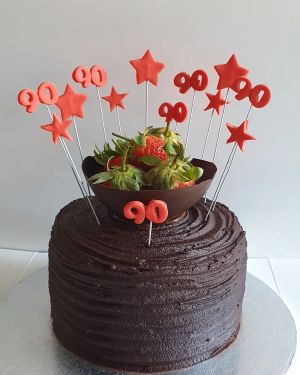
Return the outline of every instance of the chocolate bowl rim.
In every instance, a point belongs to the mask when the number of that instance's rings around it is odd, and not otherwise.
[[[94,185],[99,186],[104,189],[109,189],[112,191],[116,191],[121,192],[125,194],[134,192],[138,194],[140,192],[149,192],[154,193],[172,191],[178,191],[178,189],[143,189],[132,191],[134,190],[126,190],[118,189],[113,187],[107,186],[100,184],[95,184],[93,183],[88,179],[92,176],[88,177],[85,173],[83,167],[84,164],[86,160],[90,158],[101,167],[101,165],[96,162],[93,156],[89,155],[84,158],[81,165],[81,168],[86,179],[89,185]],[[211,178],[209,178],[209,177],[204,180],[202,180],[203,175],[204,177],[205,172],[205,170],[203,174],[197,181],[196,179],[196,184],[191,186],[188,186],[184,187],[185,191],[191,190],[196,188],[199,183],[211,180],[213,180],[214,177],[217,171],[217,167],[215,163],[202,159],[192,158],[191,162],[194,166],[193,161],[203,161],[207,163],[210,163],[215,169],[215,170]]]

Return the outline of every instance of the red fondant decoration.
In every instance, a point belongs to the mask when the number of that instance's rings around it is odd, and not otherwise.
[[[91,83],[91,74],[90,69],[85,66],[80,66],[76,67],[72,74],[72,77],[74,81],[81,84],[83,86],[81,87],[87,88]]]
[[[266,85],[260,84],[258,85],[257,85],[251,90],[249,95],[249,99],[252,105],[257,108],[262,108],[266,106],[270,102],[271,96],[271,91]]]
[[[208,84],[208,77],[207,73],[203,70],[199,69],[194,72],[191,77],[191,87],[196,91],[201,91],[205,90]]]
[[[162,104],[161,104],[159,108],[158,112],[161,117],[165,117],[167,123],[172,122],[170,121],[174,120],[178,123],[185,121],[188,112],[186,106],[183,102],[179,102],[174,105],[174,107],[171,103],[166,102]]]
[[[152,200],[146,207],[146,217],[148,220],[158,224],[162,223],[167,219],[168,215],[168,208],[166,202],[165,202],[161,200]]]
[[[190,76],[188,73],[184,72],[179,72],[174,78],[174,85],[179,88],[179,92],[183,94],[185,94],[190,88],[191,87]]]
[[[228,144],[229,143],[236,142],[241,150],[242,151],[244,151],[245,142],[249,140],[255,140],[257,139],[246,131],[248,127],[248,120],[245,120],[240,126],[236,126],[228,123],[226,125],[231,134],[226,143]]]
[[[61,111],[61,116],[63,120],[69,119],[70,117],[75,116],[83,118],[84,116],[83,106],[88,96],[84,94],[80,94],[75,92],[70,84],[67,84],[66,87],[64,94],[59,97],[56,103],[56,105]]]
[[[155,61],[149,49],[148,49],[144,55],[141,59],[131,60],[130,63],[134,68],[136,71],[136,78],[137,84],[140,84],[146,81],[150,81],[153,85],[157,86],[158,82],[158,74],[165,68],[165,64],[161,63],[162,62]]]
[[[233,54],[226,64],[222,64],[216,65],[214,67],[216,71],[219,76],[219,79],[217,89],[220,90],[226,88],[232,88],[235,81],[239,78],[246,76],[249,72],[247,69],[239,65],[237,58],[235,54]]]
[[[231,88],[238,94],[234,97],[238,100],[242,100],[249,96],[249,94],[252,88],[252,84],[249,78],[245,77],[241,77],[236,80]],[[245,84],[242,86],[241,88],[241,84]]]
[[[206,93],[206,97],[207,96],[209,100],[209,104],[207,106],[204,110],[205,111],[210,109],[214,109],[219,115],[221,107],[225,105],[226,104],[224,103],[229,104],[229,101],[227,101],[227,102],[223,99],[221,90],[219,90],[215,95],[208,93]]]
[[[53,83],[49,82],[42,82],[38,88],[38,94],[40,102],[43,104],[51,105],[56,103],[59,97],[59,93],[58,89]]]
[[[25,107],[26,107],[26,111],[29,113],[34,113],[37,108],[39,104],[39,98],[37,94],[34,90],[28,89],[24,89],[20,91],[18,95],[18,100],[19,104]]]
[[[137,224],[141,224],[144,222],[145,218],[145,207],[143,203],[139,201],[130,201],[124,206],[123,210],[124,216],[128,219],[133,219],[136,225]]]
[[[112,86],[111,93],[109,96],[102,97],[102,99],[110,103],[110,111],[112,112],[117,106],[123,109],[125,109],[125,104],[124,106],[123,99],[129,94],[127,93],[118,93],[114,87],[115,86]]]
[[[107,74],[104,68],[99,65],[94,65],[91,69],[91,76],[92,82],[95,86],[99,87],[103,87],[106,84],[107,80]]]
[[[57,144],[59,137],[62,136],[72,141],[73,139],[69,132],[68,133],[68,128],[72,125],[72,121],[70,120],[60,120],[56,113],[53,114],[53,119],[52,123],[44,125],[41,126],[41,128],[47,131],[52,132],[53,140],[53,144]]]
[[[181,72],[177,74],[174,78],[174,85],[180,88],[179,92],[183,94],[187,92],[191,87],[196,91],[204,91],[208,84],[208,76],[206,72],[200,69],[194,72],[191,77],[188,73],[184,72]]]
[[[167,123],[171,122],[173,119],[173,106],[171,103],[167,102],[160,104],[160,106],[158,112],[160,117],[165,117]]]

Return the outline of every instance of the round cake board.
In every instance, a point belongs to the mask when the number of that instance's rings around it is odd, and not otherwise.
[[[6,375],[120,375],[126,372],[103,369],[83,360],[64,349],[55,338],[51,328],[49,295],[48,290],[48,271],[46,267],[29,276],[13,288],[9,294],[0,303],[0,373]],[[237,340],[228,348],[215,357],[187,369],[167,373],[169,375],[280,375],[285,374],[289,367],[296,347],[296,328],[292,317],[282,300],[266,284],[248,273],[247,279],[241,327]]]

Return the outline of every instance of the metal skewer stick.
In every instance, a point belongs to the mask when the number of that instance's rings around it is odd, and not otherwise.
[[[214,151],[213,158],[212,162],[214,162],[216,157],[218,148],[219,140],[221,132],[223,121],[227,104],[227,100],[229,92],[229,88],[228,87],[226,94],[225,100],[225,104],[224,104],[220,121],[218,131],[217,138]]]
[[[185,143],[185,150],[187,150],[188,143],[189,139],[190,130],[192,118],[194,105],[195,100],[196,90],[194,90],[192,101],[190,114],[189,119],[187,133]]]
[[[98,99],[99,105],[100,116],[102,127],[105,143],[107,143],[107,139],[105,126],[103,112],[102,104],[101,100],[100,91],[98,86],[94,86],[96,87]]]
[[[82,163],[83,161],[83,156],[81,144],[78,131],[77,124],[74,116],[72,116],[72,120],[74,125],[76,137],[78,147],[81,159]]]
[[[229,156],[226,164],[224,168],[219,182],[216,189],[210,205],[209,209],[205,218],[205,222],[206,221],[211,211],[215,208],[218,197],[221,190],[225,181],[230,170],[237,150],[237,143],[235,143]],[[252,103],[246,115],[245,121],[247,121],[250,114],[252,107]]]
[[[72,116],[72,120],[74,125],[75,131],[77,142],[78,147],[81,159],[81,162],[83,162],[83,155],[80,139],[77,126],[77,123],[74,116]],[[92,195],[91,194],[90,188],[87,182],[88,195]],[[66,146],[66,143],[65,144]]]
[[[226,172],[220,185],[217,191],[216,190],[215,198],[214,198],[211,210],[213,211],[216,205],[219,194],[221,190],[229,172],[231,169],[232,163],[234,159],[237,149],[237,145],[236,143],[233,147],[233,151],[231,159]]]
[[[150,220],[149,226],[148,241],[148,246],[149,246],[151,245],[152,231],[153,222],[151,221]]]
[[[206,135],[204,146],[202,154],[201,159],[203,159],[206,149],[209,136],[211,128],[212,121],[214,113],[215,110],[213,109],[211,113],[210,119]]]
[[[146,81],[146,95],[145,112],[145,128],[147,127],[148,123],[148,111],[149,97],[148,93],[149,89],[149,83],[150,82]]]
[[[175,126],[175,131],[177,131],[178,127],[178,123],[176,121]]]
[[[121,136],[123,135],[122,132],[121,124],[120,120],[119,109],[117,105],[116,109],[118,122],[119,132]]]
[[[66,144],[64,140],[60,137],[59,136],[60,143],[64,151],[70,166],[78,184],[83,196],[87,201],[90,207],[99,226],[100,226],[100,222],[94,209],[87,191],[78,171],[70,153]],[[49,107],[49,105],[46,105],[51,120],[53,120],[53,117]]]

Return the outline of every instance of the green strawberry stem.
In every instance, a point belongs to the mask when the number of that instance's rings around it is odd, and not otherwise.
[[[124,140],[130,142],[133,140],[131,139],[126,137],[115,133],[112,133],[112,135],[116,137]]]
[[[176,155],[171,165],[171,168],[175,168],[173,167],[175,166],[177,161],[179,157],[179,153],[177,154]]]
[[[123,155],[122,156],[122,161],[121,168],[122,172],[125,172],[126,170],[126,163],[128,151],[128,149],[127,147]]]
[[[169,133],[170,123],[172,122],[167,122],[166,128],[164,132],[164,135],[167,135],[168,131]]]

